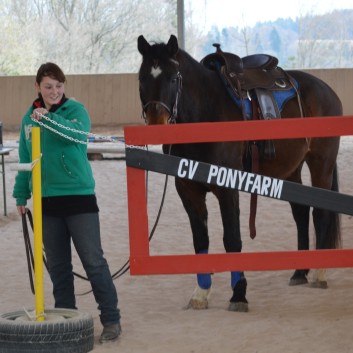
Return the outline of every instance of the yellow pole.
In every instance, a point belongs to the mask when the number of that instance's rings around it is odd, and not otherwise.
[[[36,315],[36,321],[44,321],[45,318],[44,313],[44,287],[43,283],[44,279],[43,266],[42,233],[42,206],[41,183],[41,159],[40,136],[40,127],[32,127],[32,162],[35,162],[32,170],[33,200],[33,211],[34,233],[34,261],[35,283],[35,293]]]

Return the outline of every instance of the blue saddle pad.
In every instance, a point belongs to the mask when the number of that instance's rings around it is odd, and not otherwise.
[[[286,103],[292,98],[296,96],[296,90],[293,86],[291,89],[284,91],[275,91],[271,90],[271,92],[275,100],[280,111],[281,113]],[[251,119],[252,113],[251,101],[248,98],[244,99],[246,117]],[[233,94],[232,93],[232,97],[235,102],[238,106],[239,107],[241,107],[241,100]],[[297,88],[298,90],[298,84],[296,80],[292,79]],[[251,99],[256,99],[255,93],[254,95],[249,97],[251,97]]]

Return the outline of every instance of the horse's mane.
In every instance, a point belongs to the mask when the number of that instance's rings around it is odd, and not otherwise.
[[[191,70],[195,73],[200,73],[203,77],[208,76],[213,72],[209,70],[198,61],[194,58],[188,53],[184,50],[179,48],[179,50],[177,54],[177,59],[180,65],[180,71],[184,72],[185,73]]]
[[[184,60],[190,63],[199,64],[200,64],[200,63],[184,50],[179,48],[178,55],[177,53],[178,58],[180,55],[183,59]]]
[[[167,44],[166,44],[162,42],[152,42],[151,49],[151,57],[154,58],[158,59],[162,61],[165,61],[170,59],[170,55],[168,51]],[[198,66],[203,67],[200,63],[184,50],[180,48],[179,49],[177,55],[176,54],[177,59],[182,67],[186,69],[191,65],[195,68],[195,66]]]

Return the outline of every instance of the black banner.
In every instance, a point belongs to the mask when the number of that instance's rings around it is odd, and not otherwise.
[[[126,166],[132,167],[192,180],[198,182],[214,185],[221,187],[230,188],[245,192],[258,194],[258,195],[315,207],[343,214],[353,215],[353,196],[347,195],[324,189],[313,187],[247,172],[192,160],[148,151],[142,148],[136,147],[126,147]]]

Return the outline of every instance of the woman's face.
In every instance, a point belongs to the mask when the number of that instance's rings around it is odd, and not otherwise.
[[[63,82],[60,82],[48,76],[44,76],[42,80],[39,85],[36,81],[36,88],[39,94],[40,92],[41,94],[45,104],[46,109],[49,110],[54,104],[58,104],[61,100],[63,96],[65,91],[65,87]]]

